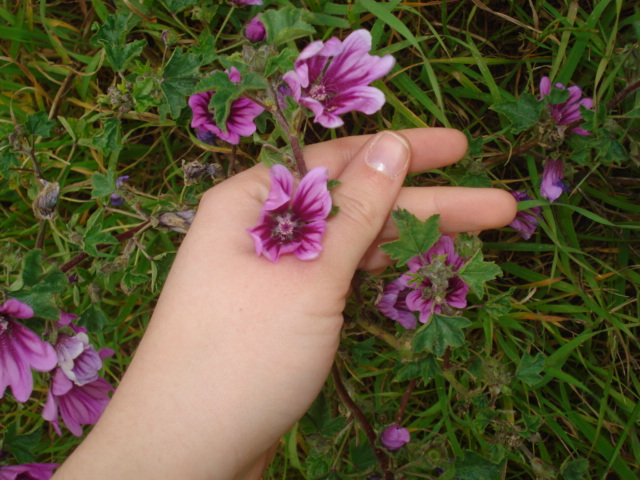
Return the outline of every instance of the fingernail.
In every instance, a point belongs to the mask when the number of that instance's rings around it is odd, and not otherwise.
[[[390,179],[394,179],[405,172],[409,159],[409,146],[404,138],[390,131],[385,131],[378,134],[373,140],[370,146],[366,159],[366,163],[375,170],[382,173]]]

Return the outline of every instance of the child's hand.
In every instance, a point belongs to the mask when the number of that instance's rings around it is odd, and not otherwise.
[[[390,263],[376,245],[392,240],[396,233],[388,213],[398,206],[409,210],[423,219],[439,212],[441,228],[447,233],[482,230],[507,225],[516,214],[515,200],[506,192],[492,189],[438,188],[401,188],[405,175],[455,163],[466,151],[466,137],[454,130],[431,128],[382,133],[369,137],[350,137],[307,147],[304,154],[309,168],[322,165],[329,169],[329,177],[341,181],[331,194],[340,212],[328,221],[320,257],[306,262],[287,254],[276,264],[256,255],[253,241],[246,229],[255,225],[269,190],[269,169],[260,165],[243,172],[207,192],[176,259],[145,336],[109,407],[86,441],[60,471],[60,478],[219,479],[233,478],[254,463],[304,413],[319,392],[327,376],[339,342],[343,308],[355,269],[380,270]]]

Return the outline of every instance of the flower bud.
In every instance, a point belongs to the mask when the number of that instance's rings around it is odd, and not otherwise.
[[[245,31],[245,36],[250,42],[255,43],[259,43],[263,42],[267,38],[266,29],[263,23],[259,20],[259,16],[255,16],[247,25]]]
[[[390,451],[394,451],[399,449],[403,446],[410,441],[410,434],[408,430],[397,425],[393,425],[384,430],[380,437],[381,442],[384,447],[385,448]]]
[[[180,233],[186,234],[195,216],[196,212],[195,210],[188,210],[180,212],[166,212],[157,217],[158,225]]]
[[[60,191],[59,183],[55,182],[48,182],[41,178],[41,183],[43,184],[43,188],[37,195],[33,203],[33,208],[36,218],[43,220],[52,220],[55,216],[55,207],[57,203]]]
[[[219,164],[211,163],[203,163],[196,161],[185,162],[183,159],[182,166],[185,183],[188,186],[197,183],[203,175],[208,174],[215,177],[220,171],[221,168]]]

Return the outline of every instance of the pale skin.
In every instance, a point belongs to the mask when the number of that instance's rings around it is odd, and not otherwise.
[[[87,479],[216,479],[259,479],[279,438],[300,418],[315,399],[327,377],[338,346],[345,302],[355,270],[381,271],[390,261],[377,247],[379,243],[393,240],[397,233],[389,217],[391,209],[402,207],[424,219],[437,212],[443,233],[469,232],[505,226],[515,217],[516,203],[508,192],[495,189],[471,189],[451,187],[415,188],[401,187],[406,174],[453,164],[465,154],[467,141],[458,130],[428,128],[340,139],[306,147],[304,157],[309,168],[321,165],[329,169],[329,178],[341,180],[331,196],[341,212],[329,220],[322,253],[316,260],[303,262],[291,255],[283,256],[277,264],[256,256],[253,241],[245,229],[254,225],[269,190],[269,170],[261,164],[237,175],[206,192],[193,224],[182,244],[144,337],[108,408],[90,434],[54,475],[55,480]],[[366,159],[385,158],[392,166],[371,168]],[[396,327],[389,321],[390,332]]]

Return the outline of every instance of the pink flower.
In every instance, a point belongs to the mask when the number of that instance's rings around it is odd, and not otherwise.
[[[255,16],[247,25],[245,31],[245,36],[250,42],[254,43],[258,43],[262,42],[267,38],[266,29],[263,23],[260,21],[259,16]]]
[[[265,110],[250,99],[242,97],[232,102],[226,124],[226,132],[215,124],[215,112],[208,107],[214,91],[193,94],[188,101],[193,113],[191,127],[195,129],[197,137],[202,141],[212,144],[215,137],[235,145],[239,144],[241,136],[251,136],[256,130],[254,119]],[[235,83],[240,82],[241,78],[237,69],[233,67],[226,72],[230,80]]]
[[[407,328],[412,329],[416,328],[417,322],[409,317],[410,312],[418,312],[418,317],[421,323],[427,323],[433,313],[440,313],[451,314],[453,309],[461,309],[467,306],[466,296],[470,288],[456,273],[465,262],[454,250],[453,240],[446,236],[441,236],[434,246],[424,255],[414,257],[406,263],[409,269],[404,275],[388,284],[383,291],[383,295],[377,305],[381,312],[393,320],[397,321]]]
[[[283,78],[290,87],[295,101],[311,110],[315,116],[314,121],[328,128],[340,127],[344,123],[340,115],[352,111],[359,111],[368,114],[376,113],[385,103],[385,96],[381,90],[367,85],[373,81],[387,75],[396,61],[390,54],[382,57],[368,55],[371,48],[371,34],[365,30],[357,30],[349,35],[343,42],[334,37],[325,42],[315,41],[303,49],[294,65],[294,70],[286,73]]]
[[[230,3],[236,6],[251,5],[263,5],[263,0],[230,0]]]
[[[112,355],[114,351],[108,348],[103,348],[98,353],[90,343],[87,334],[82,332],[72,336],[61,334],[59,335],[55,347],[58,359],[58,365],[69,380],[80,386],[90,383],[98,379],[98,373],[102,366],[102,360]]]
[[[108,394],[115,389],[105,380],[99,377],[92,382],[80,386],[72,382],[61,368],[56,368],[53,374],[50,388],[42,415],[44,419],[52,423],[57,433],[61,435],[58,417],[60,413],[66,426],[72,434],[78,436],[82,435],[82,425],[96,424],[110,399]]]
[[[54,469],[58,467],[58,464],[54,463],[41,464],[37,463],[26,464],[11,466],[0,466],[0,480],[48,480],[52,477]]]
[[[401,427],[397,425],[392,425],[384,430],[380,437],[381,443],[387,450],[392,451],[398,450],[410,441],[410,432],[405,428]]]
[[[562,192],[569,190],[563,181],[564,175],[564,164],[562,160],[554,160],[549,158],[545,163],[543,170],[542,179],[540,189],[540,195],[552,202],[556,200],[561,196]]]
[[[18,322],[13,319],[27,319],[32,317],[34,313],[32,308],[28,305],[15,299],[8,299],[0,308],[0,398],[4,395],[7,385],[11,387],[13,395],[18,402],[26,402],[30,396],[33,389],[33,379],[31,368],[38,371],[45,372],[52,370],[55,366],[57,360],[55,351],[50,344],[41,340],[39,336]]]
[[[552,117],[557,125],[566,125],[582,119],[580,108],[581,105],[588,109],[592,109],[594,101],[590,98],[582,98],[582,91],[580,87],[576,86],[566,87],[561,83],[556,83],[554,87],[568,90],[570,94],[568,100],[562,103],[549,105]],[[540,101],[551,93],[551,83],[549,78],[545,76],[540,80]],[[590,135],[590,133],[581,127],[577,126],[570,130],[574,133],[582,135]]]
[[[539,221],[541,209],[540,207],[533,207],[525,211],[526,210],[518,211],[513,221],[507,225],[518,231],[523,239],[529,240],[536,229]],[[512,196],[519,202],[527,200],[533,200],[526,193],[518,191],[511,191]]]
[[[270,170],[271,188],[260,215],[257,226],[247,230],[254,239],[257,256],[262,255],[274,262],[278,262],[280,255],[290,253],[302,260],[311,260],[316,258],[322,250],[321,240],[326,228],[326,219],[331,210],[332,202],[327,188],[328,172],[326,168],[320,167],[314,168],[305,175],[292,198],[294,182],[293,176],[286,167],[276,164]]]

